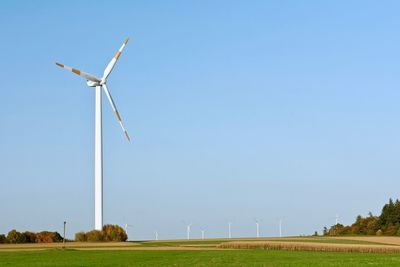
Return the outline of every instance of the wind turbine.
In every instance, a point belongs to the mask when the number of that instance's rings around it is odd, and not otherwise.
[[[256,228],[256,237],[259,238],[260,237],[259,232],[259,221],[257,220],[255,220]]]
[[[191,227],[192,223],[191,223],[187,225],[187,240],[191,239],[190,238]]]
[[[203,241],[205,237],[205,230],[201,230],[201,235]]]
[[[132,226],[126,223],[125,226],[125,231],[129,239],[128,231],[128,227],[132,227]]]
[[[231,239],[231,222],[228,222],[228,238]]]
[[[107,87],[107,79],[114,67],[129,39],[126,39],[118,51],[106,67],[101,78],[85,72],[78,69],[72,68],[60,63],[56,63],[57,66],[61,67],[86,79],[88,87],[95,87],[95,230],[102,230],[103,222],[103,167],[102,144],[102,89],[103,89],[108,99],[126,138],[130,141],[128,133],[123,124],[117,108]]]
[[[282,237],[282,219],[279,219],[279,237]]]
[[[158,231],[156,229],[155,234],[155,240],[158,241]]]

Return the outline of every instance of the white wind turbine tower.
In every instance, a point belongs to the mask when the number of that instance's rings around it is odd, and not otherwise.
[[[126,223],[125,226],[125,231],[129,239],[128,231],[128,227],[132,227],[132,226]]]
[[[231,222],[228,222],[228,238],[231,239]]]
[[[259,221],[257,220],[255,220],[256,228],[256,237],[259,238],[260,237],[259,232]]]
[[[279,222],[279,237],[282,237],[282,219],[280,219]]]
[[[201,230],[201,237],[203,241],[205,237],[205,230],[203,230],[205,229]]]
[[[155,240],[158,241],[158,231],[156,229],[155,234]]]
[[[192,223],[191,223],[189,224],[188,224],[186,228],[187,232],[187,240],[191,239],[190,238],[191,227]]]
[[[109,63],[105,69],[102,77],[100,78],[77,69],[66,66],[64,64],[56,63],[57,66],[64,68],[86,79],[88,87],[95,87],[95,230],[101,230],[103,225],[103,178],[102,145],[102,88],[106,95],[117,118],[126,138],[130,141],[130,138],[123,124],[117,108],[107,87],[107,79],[128,41],[128,39],[126,39],[118,51]]]

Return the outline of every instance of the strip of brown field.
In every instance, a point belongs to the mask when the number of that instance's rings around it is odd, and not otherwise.
[[[342,236],[338,237],[332,237],[330,238],[337,239],[343,239],[348,240],[363,241],[372,242],[385,244],[400,245],[400,237],[386,236]]]
[[[289,242],[267,241],[235,241],[233,242],[229,242],[223,243],[217,246],[218,248],[239,249],[254,249],[277,250],[291,250],[320,251],[343,252],[350,252],[373,253],[400,253],[400,246],[384,245],[376,245],[354,244],[321,243],[299,242]]]
[[[182,247],[215,247],[219,244],[190,244],[186,245],[184,244],[179,245]]]
[[[308,239],[311,237],[304,237],[294,236],[292,237],[260,237],[258,238],[254,237],[250,237],[230,238],[217,238],[197,239],[192,239],[188,240],[191,242],[216,241],[226,242],[231,241],[266,241],[277,240],[281,240],[290,239],[288,240],[297,239]],[[184,242],[188,242],[188,241],[187,239],[176,239],[170,240],[172,239],[168,239],[164,240],[149,240],[145,242],[166,242],[170,243],[177,242],[181,243]]]
[[[203,245],[199,246],[169,246],[149,247],[141,246],[140,243],[128,242],[90,242],[92,243],[84,242],[70,242],[65,245],[65,249],[80,250],[103,250],[101,251],[110,250],[125,250],[123,251],[132,250],[217,250],[216,245],[210,245],[212,246],[205,245],[203,248]],[[42,250],[55,249],[59,250],[63,249],[63,243],[35,243],[31,244],[0,244],[0,252],[11,251],[38,251]]]
[[[126,246],[94,246],[70,247],[66,246],[67,251],[68,250],[94,251],[122,251],[145,250],[161,250],[165,251],[172,250],[170,251],[181,250],[191,250],[189,251],[198,250],[218,250],[221,248],[213,247],[200,247],[170,246],[150,247],[130,246],[132,247]],[[64,248],[58,246],[32,247],[34,246],[24,247],[20,247],[15,246],[5,249],[0,249],[0,256],[2,251],[4,252],[17,251],[39,251],[52,249],[61,250]]]
[[[100,250],[104,251],[109,250],[117,250],[121,251],[122,250],[126,251],[133,250],[152,250],[150,251],[157,250],[161,250],[165,251],[172,250],[170,251],[181,250],[187,250],[191,251],[196,250],[220,250],[219,248],[215,247],[199,247],[179,246],[162,246],[158,247],[105,247],[99,248],[91,247],[77,248],[73,250]]]
[[[63,243],[29,243],[25,244],[0,244],[0,251],[5,251],[26,250],[36,250],[55,249],[59,249],[63,248]],[[65,248],[69,248],[90,247],[96,248],[107,247],[117,247],[115,248],[127,247],[138,246],[138,243],[128,242],[68,242],[65,244]]]

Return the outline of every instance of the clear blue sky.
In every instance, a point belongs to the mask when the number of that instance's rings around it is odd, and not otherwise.
[[[227,221],[232,221],[233,236],[255,236],[254,218],[261,219],[261,235],[278,235],[278,219],[283,217],[283,233],[287,235],[308,234],[334,223],[337,212],[342,223],[351,223],[357,214],[378,213],[389,197],[399,197],[400,179],[400,22],[398,1],[92,1],[2,1],[0,5],[0,75],[1,79],[0,132],[0,233],[6,233],[11,229],[39,231],[45,229],[61,231],[63,221],[68,220],[70,236],[80,230],[91,230],[94,224],[94,91],[82,79],[55,66],[56,61],[100,75],[125,38],[131,38],[107,83],[134,142],[127,143],[104,97],[104,223],[131,224],[130,233],[132,239],[150,239],[157,228],[160,238],[180,238],[185,236],[184,221],[193,223],[193,237],[198,237],[203,226],[208,237],[227,236]]]

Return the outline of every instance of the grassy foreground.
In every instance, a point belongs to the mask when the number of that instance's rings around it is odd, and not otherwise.
[[[0,266],[261,266],[265,267],[270,266],[360,266],[400,266],[400,254],[387,254],[332,252],[287,251],[271,250],[213,250],[191,251],[161,251],[157,250],[145,251],[105,251],[46,250],[42,251],[18,251],[0,252]]]

